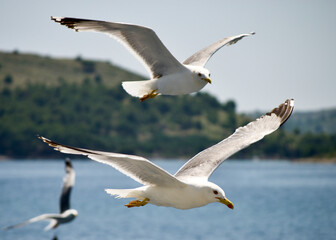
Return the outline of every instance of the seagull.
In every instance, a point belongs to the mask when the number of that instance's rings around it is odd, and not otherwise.
[[[234,44],[243,38],[255,34],[254,32],[224,38],[197,52],[181,63],[174,57],[164,45],[152,29],[142,26],[130,24],[84,19],[65,17],[53,17],[52,15],[51,20],[66,26],[78,32],[85,31],[98,32],[107,34],[117,39],[129,49],[143,64],[150,75],[151,79],[139,81],[126,81],[122,83],[124,90],[132,96],[140,98],[140,102],[154,97],[160,94],[167,95],[181,95],[196,92],[203,88],[207,83],[211,83],[210,72],[204,67],[207,62],[214,53],[224,46]]]
[[[145,185],[134,189],[105,189],[106,192],[118,198],[137,198],[124,205],[130,208],[143,206],[149,203],[155,205],[160,206],[173,207],[179,209],[188,209],[200,207],[215,202],[223,203],[233,210],[234,205],[226,196],[223,190],[214,183],[208,181],[208,179],[215,169],[226,159],[235,153],[251,144],[260,140],[265,136],[277,130],[290,116],[294,107],[294,99],[288,99],[276,108],[243,127],[239,127],[232,135],[218,143],[202,151],[196,155],[187,162],[173,175],[146,159],[138,156],[99,151],[67,146],[62,144],[57,143],[42,136],[38,136],[41,140],[58,151],[68,154],[77,154],[84,155],[93,160],[99,162],[109,165],[138,182]]]
[[[16,228],[32,223],[45,220],[50,222],[45,228],[45,231],[56,228],[60,224],[68,223],[74,219],[78,214],[77,210],[73,209],[70,209],[70,196],[72,188],[75,182],[75,172],[72,166],[71,162],[68,157],[65,161],[65,168],[66,174],[63,180],[63,186],[60,198],[60,214],[43,214],[30,219],[24,222],[14,225],[3,228],[6,230]]]

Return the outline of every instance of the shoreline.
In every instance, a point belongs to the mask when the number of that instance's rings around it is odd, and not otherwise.
[[[253,158],[241,159],[226,159],[229,161],[262,161],[264,162],[277,160],[275,161],[284,161],[296,163],[336,163],[336,159],[335,157],[329,158],[322,158],[312,157],[310,158],[303,158],[291,159],[281,158],[277,159],[267,158],[258,158],[257,160]],[[0,162],[9,161],[16,161],[37,160],[58,160],[57,158],[53,157],[52,158],[46,157],[26,158],[13,158],[5,156],[1,155],[3,156],[0,156]],[[188,161],[188,159],[186,158],[171,158],[159,157],[155,156],[157,157],[146,157],[150,160],[153,161],[161,159],[168,160],[177,160]],[[83,159],[81,158],[76,158],[76,157],[72,159]],[[64,158],[59,158],[60,161]],[[87,158],[82,158],[85,159]]]

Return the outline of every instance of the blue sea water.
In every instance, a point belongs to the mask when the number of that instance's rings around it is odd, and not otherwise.
[[[185,210],[154,206],[149,204],[143,207],[127,209],[124,205],[130,200],[126,199],[115,199],[105,193],[104,188],[132,188],[140,185],[112,168],[106,165],[87,160],[74,160],[73,164],[76,171],[76,184],[72,193],[72,208],[78,209],[79,215],[73,222],[62,225],[55,230],[44,232],[45,222],[34,223],[20,228],[5,231],[0,229],[0,239],[4,240],[35,239],[52,239],[56,233],[59,240],[114,239],[215,239],[259,240],[296,239],[336,239],[336,164],[293,163],[284,161],[225,161],[209,179],[223,188],[227,196],[235,204],[235,209],[231,210],[224,205],[215,203],[197,209]],[[0,228],[20,222],[43,213],[58,213],[58,204],[64,173],[64,161],[0,161]],[[158,160],[154,162],[173,174],[184,162],[176,160]]]

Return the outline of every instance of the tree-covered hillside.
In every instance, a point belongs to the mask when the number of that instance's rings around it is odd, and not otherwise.
[[[44,149],[45,145],[34,137],[38,134],[72,145],[129,153],[156,155],[171,157],[187,156],[206,147],[232,132],[235,127],[244,118],[237,118],[234,110],[235,106],[232,101],[222,105],[214,98],[206,94],[197,94],[197,96],[167,97],[159,97],[152,101],[141,102],[137,99],[129,96],[120,87],[108,88],[91,80],[87,80],[82,85],[63,83],[56,87],[49,87],[39,84],[30,85],[23,89],[3,90],[0,97],[1,102],[0,115],[1,124],[0,135],[1,154],[17,157],[48,155],[56,153],[49,148]]]
[[[189,157],[230,135],[238,127],[253,119],[243,115],[236,114],[234,102],[221,103],[215,98],[205,93],[173,97],[162,96],[142,102],[128,95],[119,85],[122,80],[138,79],[140,77],[107,63],[89,61],[78,58],[74,60],[59,60],[31,55],[16,53],[0,53],[0,155],[13,158],[64,157],[36,138],[37,134],[65,144],[87,148],[140,155],[148,157],[169,157],[174,158]],[[336,153],[336,135],[330,135],[302,134],[298,132],[286,132],[283,128],[258,143],[239,153],[233,157],[248,158],[254,157],[269,158],[334,157]]]

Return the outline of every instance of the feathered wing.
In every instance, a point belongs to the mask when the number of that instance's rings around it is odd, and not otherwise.
[[[55,148],[54,149],[63,153],[84,155],[95,161],[107,164],[113,167],[124,174],[128,176],[136,181],[145,185],[170,186],[184,186],[184,184],[169,173],[154,164],[148,160],[142,157],[131,155],[122,154],[90,150],[63,145],[52,141],[46,138],[40,136],[38,137],[50,146]]]
[[[242,34],[235,36],[224,38],[197,52],[184,61],[183,64],[187,65],[191,65],[204,67],[204,66],[213,54],[219,50],[221,48],[226,45],[230,45],[234,44],[243,38],[254,34],[256,33],[252,32],[248,34]]]
[[[204,150],[196,155],[180,168],[174,176],[180,179],[192,177],[203,178],[207,180],[214,170],[226,159],[235,153],[251,144],[260,140],[265,136],[275,131],[290,117],[294,107],[294,99],[288,99],[278,107],[273,109],[271,112],[267,113],[261,117],[243,127],[238,128],[232,135],[220,142],[207,149]]]
[[[157,78],[163,75],[175,72],[180,69],[186,69],[168,50],[157,36],[153,30],[142,26],[120,23],[73,18],[63,17],[51,17],[52,20],[73,29],[77,31],[89,31],[105,33],[117,39],[136,55],[144,65],[153,78]]]
[[[16,228],[21,227],[28,224],[40,221],[49,221],[50,223],[46,226],[44,230],[46,230],[46,231],[57,226],[57,220],[53,219],[59,217],[59,215],[55,214],[43,214],[38,216],[37,216],[26,221],[18,224],[9,226],[4,228],[4,230],[7,230]]]
[[[65,168],[66,174],[63,180],[63,185],[61,194],[60,199],[60,213],[62,213],[67,210],[70,209],[70,198],[71,192],[75,182],[75,172],[72,166],[72,164],[69,158],[66,158],[65,163]]]

